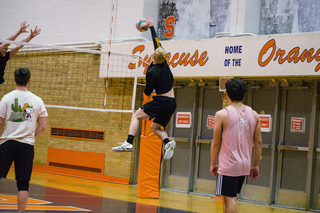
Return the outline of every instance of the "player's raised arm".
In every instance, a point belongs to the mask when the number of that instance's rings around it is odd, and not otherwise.
[[[24,33],[28,33],[28,30],[27,29],[29,26],[25,20],[24,23],[23,21],[20,25],[20,28],[17,33],[13,35],[6,39],[9,40],[14,41],[20,34]]]
[[[26,38],[21,41],[22,42],[28,42],[35,37],[40,34],[41,30],[41,28],[37,28],[39,27],[37,25],[33,31],[31,28],[30,33],[30,35]],[[18,46],[17,46],[10,51],[10,58],[14,57],[17,53],[24,45],[20,45]]]
[[[20,29],[14,34],[6,39],[7,40],[14,41],[20,34],[24,33],[28,33],[28,30],[27,29],[29,26],[26,21],[22,22],[20,25]],[[6,49],[8,48],[10,44],[8,43],[3,43],[1,44],[0,45],[0,49]]]
[[[161,44],[162,43],[160,43],[155,30],[153,26],[153,20],[149,17],[146,18],[149,29],[150,29],[153,41],[155,51],[158,47],[162,47]]]

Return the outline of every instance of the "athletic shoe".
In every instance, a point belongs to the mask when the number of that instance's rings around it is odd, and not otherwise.
[[[176,142],[173,140],[169,142],[164,146],[164,149],[165,153],[163,159],[167,160],[171,158],[172,158],[173,154],[174,154],[174,150],[176,145]]]
[[[132,152],[133,150],[133,145],[129,143],[126,141],[122,142],[124,143],[118,143],[121,144],[121,145],[117,147],[113,147],[112,150],[116,152]]]

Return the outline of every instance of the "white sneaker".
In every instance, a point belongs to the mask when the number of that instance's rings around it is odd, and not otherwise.
[[[176,142],[173,140],[169,142],[164,146],[164,149],[165,153],[163,159],[166,160],[171,159],[174,153],[175,145],[176,147]]]
[[[121,144],[121,145],[117,147],[113,147],[112,150],[116,152],[132,152],[133,150],[133,145],[129,143],[126,141],[122,142],[124,143],[118,143]]]

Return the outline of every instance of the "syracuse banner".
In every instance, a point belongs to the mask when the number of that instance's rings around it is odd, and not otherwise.
[[[299,34],[287,34],[256,36],[242,37],[219,38],[195,40],[161,41],[161,44],[168,53],[167,61],[175,77],[194,77],[206,78],[224,76],[259,76],[263,77],[272,76],[312,76],[320,74],[320,33],[303,33]],[[102,51],[114,53],[133,54],[138,54],[140,58],[138,65],[138,77],[143,77],[151,60],[151,56],[154,52],[152,40],[151,42],[131,43],[126,43],[111,45],[102,45]],[[106,77],[109,70],[105,64],[101,63],[100,73],[100,77]],[[132,77],[134,76],[133,72],[135,65],[131,63],[127,63],[127,68],[132,71]],[[102,56],[101,62],[107,60],[108,54]],[[116,66],[112,60],[110,60],[111,67]]]

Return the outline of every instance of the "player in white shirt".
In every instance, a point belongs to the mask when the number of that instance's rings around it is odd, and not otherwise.
[[[29,186],[33,165],[35,137],[41,134],[46,128],[46,118],[48,115],[44,104],[41,98],[28,91],[28,86],[30,82],[30,72],[28,68],[17,68],[14,73],[16,85],[16,89],[9,93],[3,96],[0,102],[0,130],[5,125],[4,131],[0,139],[0,177],[6,178],[8,172],[11,166],[12,162],[14,162],[18,193],[18,212],[24,212],[27,203]]]

